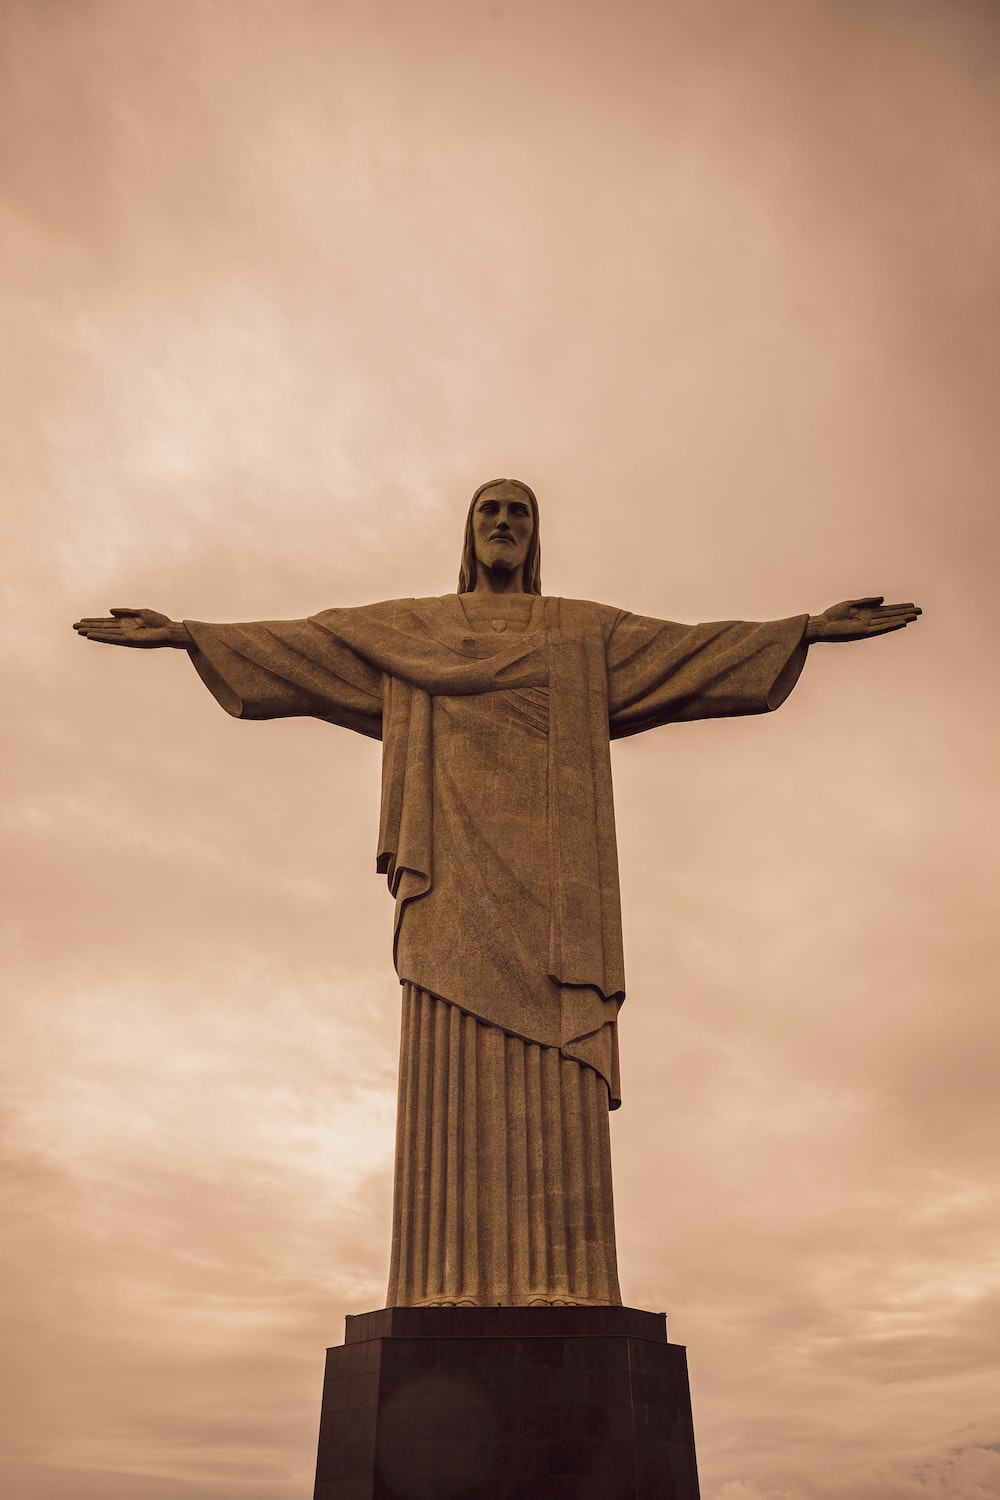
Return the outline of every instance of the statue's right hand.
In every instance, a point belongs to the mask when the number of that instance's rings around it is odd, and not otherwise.
[[[154,610],[117,607],[111,609],[110,617],[86,617],[74,623],[73,627],[83,638],[109,644],[142,649],[152,649],[166,647],[184,647],[190,644],[188,633],[183,625]]]

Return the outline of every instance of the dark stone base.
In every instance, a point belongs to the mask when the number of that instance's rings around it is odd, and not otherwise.
[[[347,1318],[346,1343],[327,1352],[314,1500],[651,1500],[699,1500],[685,1348],[667,1343],[665,1316],[621,1307],[512,1307],[508,1308],[394,1308]]]

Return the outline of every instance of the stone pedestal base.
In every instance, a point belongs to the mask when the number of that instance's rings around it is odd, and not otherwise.
[[[652,1500],[699,1500],[685,1349],[667,1342],[665,1316],[621,1307],[411,1308],[386,1309],[348,1318],[345,1344],[327,1351],[314,1500]]]

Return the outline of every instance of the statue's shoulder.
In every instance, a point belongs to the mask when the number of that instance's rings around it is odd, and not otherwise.
[[[308,617],[315,620],[331,619],[338,616],[361,616],[388,622],[408,613],[425,613],[428,606],[438,606],[444,601],[434,598],[423,599],[397,598],[355,605],[334,606]]]
[[[583,613],[589,612],[600,615],[609,615],[613,617],[619,616],[623,611],[614,606],[607,605],[596,601],[558,597],[550,601],[562,607]]]
[[[594,601],[563,598],[555,598],[547,601],[558,608],[560,623],[563,630],[579,631],[582,635],[599,631],[606,638],[626,613],[621,609]]]

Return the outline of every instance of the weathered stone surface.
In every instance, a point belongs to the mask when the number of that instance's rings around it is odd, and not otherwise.
[[[227,711],[249,718],[312,714],[383,739],[383,796],[378,858],[396,901],[395,962],[405,989],[389,1302],[619,1302],[606,1110],[620,1102],[616,1017],[625,994],[609,739],[679,720],[766,712],[784,701],[804,663],[806,615],[778,622],[678,625],[583,601],[554,599],[488,584],[520,579],[537,529],[526,489],[505,481],[481,492],[471,511],[463,577],[474,577],[471,593],[325,612],[308,620],[220,626],[187,621],[197,671]],[[509,1169],[512,1192],[537,1211],[527,1223],[490,1184]],[[410,1012],[414,995],[438,1002],[434,1023],[417,1024]],[[461,1264],[474,1227],[478,1263],[473,1274]]]

